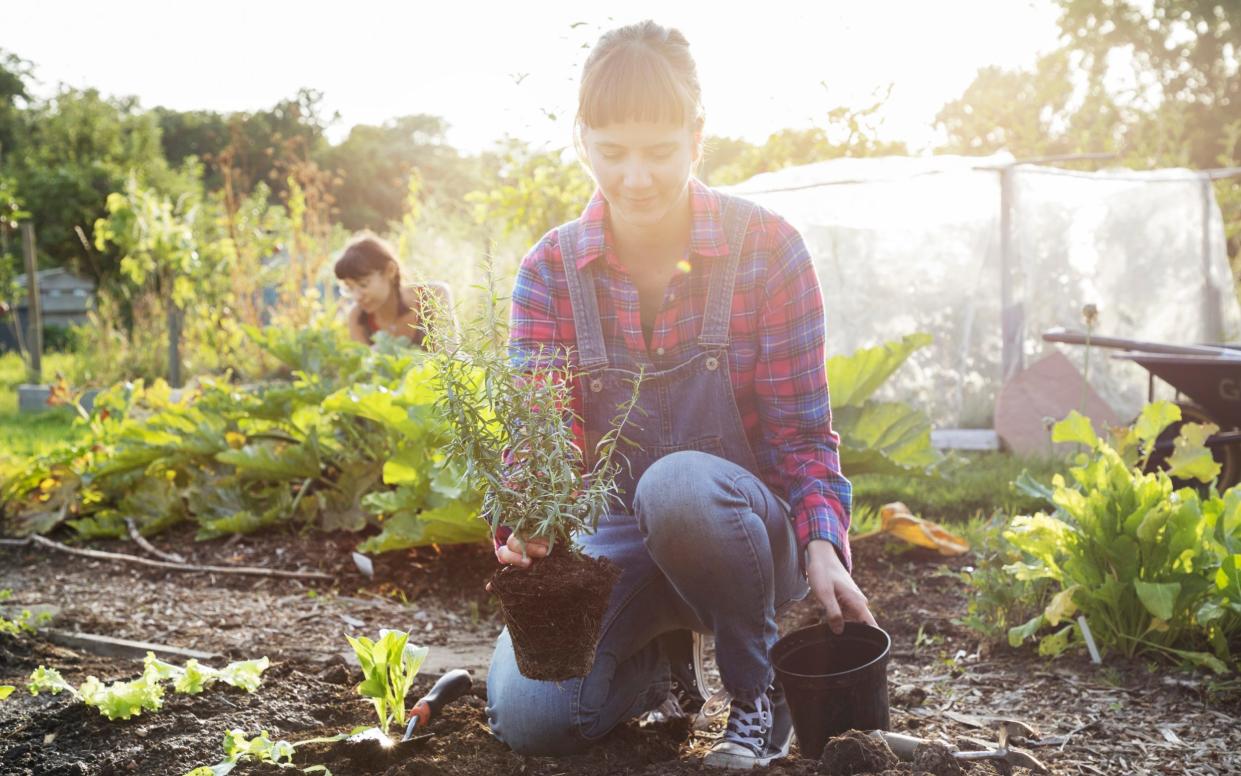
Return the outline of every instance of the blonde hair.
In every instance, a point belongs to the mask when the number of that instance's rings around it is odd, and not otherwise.
[[[681,32],[648,20],[611,30],[602,35],[592,50],[584,66],[579,91],[579,105],[575,123],[578,141],[584,129],[628,121],[670,122],[687,127],[696,133],[702,129],[704,118],[699,80],[688,42]]]

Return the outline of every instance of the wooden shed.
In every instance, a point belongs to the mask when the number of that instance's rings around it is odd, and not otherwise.
[[[66,327],[87,323],[87,311],[92,308],[95,291],[94,281],[75,275],[62,267],[38,271],[38,282],[44,326]],[[24,273],[15,279],[19,289],[13,310],[0,321],[0,352],[17,349],[13,329],[14,320],[25,329],[28,314],[26,289],[27,279]]]

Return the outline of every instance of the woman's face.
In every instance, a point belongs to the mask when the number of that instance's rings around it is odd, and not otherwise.
[[[636,227],[650,227],[658,224],[683,203],[692,169],[699,156],[697,140],[689,127],[673,123],[628,121],[597,128],[584,128],[582,138],[588,162],[598,185],[609,204],[611,218]]]
[[[373,313],[381,307],[388,299],[392,291],[392,272],[375,271],[356,279],[344,279],[341,284],[346,295],[354,299],[363,310],[369,313]]]

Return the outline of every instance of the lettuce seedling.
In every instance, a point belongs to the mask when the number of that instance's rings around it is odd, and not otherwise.
[[[9,685],[0,685],[0,700],[3,700],[9,697],[15,690],[15,686]]]
[[[110,720],[129,719],[140,714],[144,710],[157,711],[161,708],[164,690],[154,672],[144,671],[143,677],[126,682],[118,681],[105,686],[95,676],[89,676],[79,689],[78,693],[85,704],[96,708]]]
[[[37,616],[27,609],[23,609],[18,617],[10,620],[0,614],[0,634],[18,636],[23,633],[36,633],[36,626],[43,624],[52,618],[48,612],[40,612]],[[0,589],[0,603],[12,597],[11,589]]]
[[[195,659],[191,659],[182,667],[160,660],[152,653],[148,652],[143,664],[146,670],[155,672],[160,680],[172,680],[176,693],[187,694],[197,694],[219,681],[249,692],[254,692],[261,685],[261,675],[270,665],[269,659],[265,657],[254,660],[237,661],[229,664],[224,669],[215,669],[201,664]]]
[[[40,692],[47,692],[53,695],[57,695],[66,690],[75,697],[81,698],[76,689],[65,680],[58,670],[50,669],[41,665],[31,674],[27,687],[31,695],[36,695]]]
[[[97,677],[91,676],[77,689],[67,682],[57,670],[39,666],[31,675],[27,686],[31,695],[38,695],[41,691],[56,695],[66,691],[85,704],[96,708],[110,720],[128,719],[140,713],[143,709],[158,710],[162,704],[163,689],[159,684],[158,674],[150,669],[145,670],[143,676],[130,682],[114,682],[106,687]]]
[[[328,743],[343,740],[345,735],[322,738],[314,738],[296,742],[290,742],[281,740],[273,742],[265,730],[252,739],[247,739],[243,731],[238,729],[232,729],[226,733],[223,742],[225,760],[212,766],[200,766],[188,772],[184,776],[226,776],[240,763],[247,758],[257,762],[268,762],[283,768],[296,768],[292,762],[295,751],[298,746],[314,743]],[[325,776],[332,776],[331,772],[325,765],[315,765],[300,769],[304,773],[321,773]]]
[[[386,734],[392,721],[403,727],[406,721],[405,698],[429,650],[408,643],[409,633],[401,631],[382,629],[379,641],[373,641],[366,637],[346,637],[356,654],[363,670],[364,680],[357,689],[360,694],[373,700],[381,730]]]
[[[94,676],[89,676],[77,690],[64,679],[58,671],[41,666],[32,673],[27,687],[33,696],[46,691],[54,695],[67,691],[87,705],[96,708],[110,720],[129,719],[145,710],[156,711],[161,707],[164,694],[162,682],[173,681],[175,693],[196,694],[218,681],[253,693],[261,683],[261,675],[271,662],[265,657],[255,660],[237,661],[217,670],[200,664],[192,658],[183,668],[160,660],[148,651],[141,678],[125,682],[119,681],[106,685]]]

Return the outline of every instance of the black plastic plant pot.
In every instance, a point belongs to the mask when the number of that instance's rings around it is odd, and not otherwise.
[[[795,631],[778,640],[771,652],[773,667],[786,696],[802,756],[818,760],[828,739],[852,729],[863,730],[888,729],[890,724],[886,671],[891,645],[890,636],[880,628],[848,621],[842,634],[836,635],[823,623]]]

